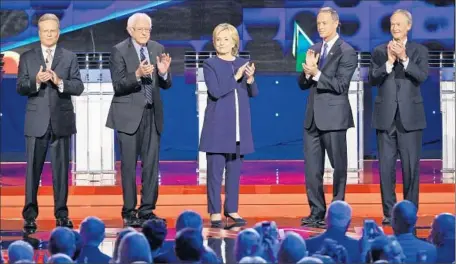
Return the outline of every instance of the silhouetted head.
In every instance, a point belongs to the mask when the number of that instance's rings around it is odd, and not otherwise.
[[[200,215],[194,211],[190,210],[185,210],[185,211],[181,213],[178,217],[176,221],[176,232],[178,232],[183,229],[186,228],[198,229],[202,232],[203,227],[203,223],[202,219]]]
[[[82,240],[84,246],[88,245],[98,247],[105,237],[105,225],[103,221],[97,217],[89,216],[84,219],[81,224],[80,229],[80,233]]]
[[[160,249],[164,242],[167,235],[167,228],[166,224],[163,220],[159,219],[150,219],[152,220],[147,220],[142,226],[142,232],[145,236],[150,246],[151,251],[153,252],[159,249]]]
[[[47,263],[56,264],[64,264],[75,263],[68,255],[61,253],[60,253],[52,255],[48,260]]]
[[[407,200],[403,200],[403,201],[396,203],[393,208],[392,213],[392,227],[395,235],[403,234],[407,233],[411,233],[415,227],[417,219],[417,209],[415,205],[411,202]]]
[[[323,264],[323,261],[316,257],[312,257],[306,256],[308,257],[305,257],[298,261],[297,264]],[[330,257],[329,259],[331,260]]]
[[[21,240],[17,240],[10,244],[8,248],[8,262],[10,263],[14,263],[20,260],[34,261],[33,260],[34,254],[34,250],[32,246],[30,244],[26,242]]]
[[[75,252],[72,258],[74,260],[76,260],[78,258],[83,245],[82,239],[80,234],[75,230],[73,230],[73,233],[75,237]]]
[[[112,258],[112,262],[113,262],[117,261],[119,252],[119,249],[120,243],[124,236],[131,232],[136,232],[136,230],[135,229],[131,227],[128,227],[119,232],[119,233],[116,238],[116,240],[114,246],[113,254]]]
[[[73,256],[76,249],[75,242],[75,237],[72,230],[66,227],[56,227],[52,232],[50,236],[49,244],[48,249],[50,254],[53,255],[60,253],[62,253],[68,256]]]
[[[260,236],[256,230],[251,228],[249,228],[240,232],[237,237],[235,245],[235,255],[236,261],[240,261],[243,257],[249,257],[258,256],[261,252],[261,240]]]
[[[455,241],[455,215],[447,213],[443,213],[436,216],[432,224],[431,232],[429,238],[431,243],[437,246],[441,246],[447,241],[451,240]]]
[[[301,236],[294,232],[287,232],[284,239],[281,243],[280,248],[278,254],[278,263],[295,263],[303,258],[308,255],[305,242]]]
[[[149,244],[145,236],[141,233],[134,231],[136,232],[130,232],[123,237],[120,243],[118,253],[118,258],[117,263],[130,263],[138,261],[144,261],[148,263],[152,263],[152,257]]]
[[[264,259],[258,256],[256,256],[250,257],[248,256],[243,258],[238,262],[241,264],[251,264],[268,263]]]
[[[200,229],[184,228],[177,233],[175,243],[175,253],[179,260],[186,262],[196,262],[200,261],[202,256],[204,252],[203,239],[202,233]]]
[[[352,210],[349,204],[344,201],[334,201],[329,205],[326,216],[326,222],[328,226],[328,229],[336,229],[345,232],[349,226],[352,218]]]

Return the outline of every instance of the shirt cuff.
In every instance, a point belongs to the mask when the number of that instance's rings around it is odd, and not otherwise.
[[[318,82],[319,79],[321,75],[321,71],[318,71],[316,75],[312,77],[313,80]]]
[[[41,83],[36,82],[36,90],[39,91],[40,89]]]
[[[308,80],[310,80],[311,76],[312,75],[306,74],[305,73],[305,78]]]
[[[403,62],[402,62],[404,69],[405,71],[409,63],[409,59],[407,56],[407,59]]]
[[[168,75],[167,71],[163,76],[159,71],[159,74],[166,82]]]
[[[389,75],[391,73],[394,65],[392,64],[388,61],[386,63],[386,71]]]
[[[63,79],[62,81],[61,79],[58,85],[58,91],[61,93],[63,93],[64,85]]]

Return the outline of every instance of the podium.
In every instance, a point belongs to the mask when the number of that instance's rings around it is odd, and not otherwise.
[[[455,81],[455,71],[454,60],[453,63],[453,67],[440,67],[440,99],[442,122],[442,181],[445,183],[455,183],[456,161],[456,140],[455,131],[456,109],[456,101],[455,94],[456,96]]]
[[[359,173],[357,172],[364,170],[364,145],[363,141],[364,117],[363,115],[364,111],[363,104],[364,106],[364,82],[367,81],[368,69],[363,61],[364,59],[360,52],[358,55],[358,66],[355,71],[350,82],[348,97],[353,116],[355,127],[348,129],[346,137],[347,147],[347,184],[359,184]],[[327,150],[325,152],[325,166],[324,183],[328,184],[332,183],[334,170],[328,156]]]
[[[81,77],[84,83],[85,91],[79,96],[73,96],[72,99],[76,115],[76,126],[77,132],[72,139],[72,172],[74,185],[88,185],[92,186],[109,185],[115,185],[115,165],[114,130],[105,127],[107,117],[113,95],[114,95],[109,68],[109,53],[84,53],[82,54],[77,54],[80,67]]]
[[[205,111],[207,104],[207,97],[208,99],[207,87],[204,80],[203,68],[202,68],[204,60],[212,57],[216,56],[216,51],[202,51],[200,52],[186,52],[185,57],[185,61],[186,75],[190,80],[190,82],[196,82],[196,92],[195,90],[197,105],[198,131],[198,137],[200,141],[200,139],[205,115]],[[199,151],[198,154],[198,184],[202,185],[206,185],[207,173],[207,168],[206,153]],[[239,57],[250,59],[250,55],[249,52],[240,52]],[[223,176],[223,182],[224,184],[225,173],[224,171]]]

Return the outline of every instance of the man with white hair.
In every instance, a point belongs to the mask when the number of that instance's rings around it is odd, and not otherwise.
[[[381,192],[384,218],[382,222],[385,226],[391,224],[391,210],[397,201],[395,192],[397,155],[401,158],[403,181],[403,191],[404,199],[412,201],[418,209],[419,199],[419,168],[422,145],[422,132],[426,125],[424,109],[420,86],[428,78],[428,51],[425,46],[408,40],[407,35],[412,26],[412,16],[408,10],[397,9],[390,18],[392,40],[375,48],[372,53],[369,77],[371,84],[378,87],[378,94],[375,99],[372,123],[377,132],[377,137]]]
[[[135,13],[129,18],[127,27],[130,37],[114,46],[111,52],[110,61],[110,69],[114,93],[106,124],[107,127],[117,130],[121,157],[121,173],[124,205],[121,213],[125,226],[140,227],[144,221],[157,218],[153,211],[155,209],[158,196],[158,170],[160,137],[163,127],[163,108],[159,88],[167,89],[171,87],[171,74],[169,70],[171,59],[169,55],[164,53],[164,46],[150,39],[152,28],[152,19],[145,13]],[[136,210],[137,201],[136,184],[136,167],[138,154],[142,162],[142,180],[141,203],[138,210]]]
[[[350,253],[349,257],[351,262],[355,263],[360,261],[360,242],[357,240],[346,235],[347,230],[351,222],[352,214],[352,210],[349,204],[344,201],[334,201],[329,205],[325,220],[327,226],[327,230],[321,234],[306,240],[306,246],[310,256],[320,249],[325,239],[332,239],[345,248]]]

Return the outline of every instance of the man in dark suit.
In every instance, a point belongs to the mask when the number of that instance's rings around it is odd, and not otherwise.
[[[422,130],[426,127],[426,123],[422,97],[419,85],[428,78],[428,49],[421,45],[407,40],[407,34],[412,25],[412,16],[407,10],[396,10],[391,17],[391,33],[394,39],[387,44],[383,44],[373,49],[369,75],[371,84],[378,87],[378,94],[375,100],[372,123],[377,132],[377,138],[382,201],[384,218],[382,223],[386,225],[391,224],[391,210],[396,202],[396,195],[395,191],[397,154],[399,153],[402,165],[404,199],[411,200],[418,208],[419,184],[419,163],[422,146]]]
[[[347,43],[342,40],[336,32],[339,25],[339,18],[337,12],[331,8],[327,7],[321,9],[317,17],[317,25],[320,37],[324,40],[312,46],[307,53],[306,62],[303,66],[304,71],[299,78],[299,84],[302,90],[311,89],[306,109],[304,128],[304,134],[305,176],[307,194],[311,212],[309,216],[302,219],[302,225],[321,227],[325,225],[324,220],[326,208],[323,186],[323,181],[325,149],[328,153],[329,159],[334,170],[333,181],[333,200],[344,200],[347,175],[347,153],[346,132],[348,128],[354,127],[354,122],[348,98],[348,92],[351,79],[357,66],[357,58],[355,50]]]
[[[164,47],[160,44],[149,39],[152,28],[151,18],[145,13],[136,13],[128,19],[127,29],[131,37],[114,46],[111,53],[110,62],[110,71],[115,95],[113,97],[107,120],[106,126],[117,130],[121,157],[121,173],[124,205],[121,212],[125,226],[140,227],[145,220],[153,219],[157,216],[152,212],[155,208],[158,196],[159,143],[163,125],[163,109],[159,87],[166,89],[171,87],[171,74],[169,70],[171,59],[164,51]],[[141,203],[138,212],[136,208],[137,203],[136,182],[136,167],[138,154],[141,158],[142,164],[142,180]]]
[[[59,38],[59,19],[53,14],[45,14],[38,20],[39,36],[41,45],[34,49],[23,53],[20,58],[17,83],[17,91],[20,95],[28,97],[25,124],[26,149],[27,157],[25,203],[22,214],[24,219],[24,231],[33,232],[37,230],[36,220],[38,213],[37,195],[40,179],[49,144],[52,166],[54,197],[54,213],[56,220],[56,226],[73,227],[72,221],[68,217],[67,199],[68,195],[68,177],[70,138],[76,132],[74,108],[70,96],[78,96],[83,92],[84,88],[81,78],[76,55],[56,45]]]

